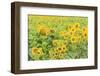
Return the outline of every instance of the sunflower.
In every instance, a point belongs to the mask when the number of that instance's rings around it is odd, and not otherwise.
[[[43,35],[47,36],[50,32],[49,28],[47,26],[43,25],[37,25],[37,31],[42,35]]]
[[[64,50],[60,47],[58,47],[57,46],[56,51],[59,51],[57,52]]]
[[[67,30],[71,30],[72,26],[73,25],[68,25],[68,29],[66,27],[66,31]]]
[[[62,49],[62,47],[56,47],[58,48],[54,48],[54,49],[49,51],[49,58],[52,59],[64,59],[65,57],[65,53],[66,55],[65,50]]]
[[[65,44],[63,40],[53,40],[52,42],[53,46],[61,46]]]
[[[44,54],[42,50],[42,48],[37,48],[33,47],[32,50],[32,54],[35,58],[35,56],[39,57],[43,55]]]
[[[45,25],[39,24],[36,26],[37,32],[40,32],[41,29],[45,27]]]
[[[79,35],[77,35],[77,41],[79,44],[81,40],[81,36]]]
[[[75,34],[76,33],[70,30],[68,32],[69,36],[71,36]]]
[[[53,40],[52,42],[53,46],[57,46],[58,44],[58,40]]]
[[[88,28],[87,27],[83,27],[82,29],[82,33],[83,41],[86,41],[88,38]]]
[[[69,36],[68,34],[63,37],[65,38],[63,39],[68,40]]]
[[[67,35],[67,31],[61,31],[59,32],[60,36],[62,36],[63,37]]]
[[[82,32],[82,34],[83,40],[87,40],[88,36],[88,33],[86,31]]]
[[[82,30],[82,32],[88,32],[88,28],[87,27],[83,27]]]
[[[65,56],[67,49],[65,45],[62,46],[58,47],[57,46],[56,50],[58,54],[58,58],[60,59],[64,59],[65,57]]]
[[[49,33],[49,29],[47,28],[41,28],[40,30],[40,34],[43,35],[47,36]]]
[[[39,48],[34,48],[33,46],[32,50],[32,54],[33,56],[37,53],[38,49]]]
[[[71,43],[76,43],[78,40],[79,39],[75,36],[72,36],[71,39]]]
[[[78,29],[80,28],[80,23],[75,23],[75,28]]]
[[[76,28],[74,26],[70,29],[72,33],[75,33],[76,32]]]
[[[57,59],[58,52],[53,50],[52,48],[49,52],[49,58],[52,59]]]
[[[65,45],[61,46],[61,47],[63,51],[67,51],[66,45]]]
[[[67,50],[66,45],[62,45],[62,46],[57,47],[53,50],[55,50],[59,52],[64,51],[65,52]]]
[[[56,31],[57,30],[51,29],[50,28],[50,33],[55,33]]]

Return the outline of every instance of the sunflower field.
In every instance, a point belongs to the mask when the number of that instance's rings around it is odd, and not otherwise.
[[[77,59],[88,58],[88,18],[86,17],[70,16],[53,16],[37,15],[28,15],[28,60],[32,61],[33,60],[52,60],[69,59]]]

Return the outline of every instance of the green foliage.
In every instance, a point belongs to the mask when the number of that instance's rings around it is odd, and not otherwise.
[[[86,36],[88,32],[87,30],[83,31],[84,27],[85,27],[86,30],[88,23],[88,18],[86,17],[69,17],[53,16],[41,16],[29,15],[28,18],[28,60],[43,60],[60,59],[74,59],[87,58],[88,56],[88,36]],[[79,25],[78,29],[74,27],[77,25]],[[73,33],[73,28],[76,31],[74,32]],[[70,33],[71,31],[73,34],[73,35]],[[68,27],[71,26],[71,28]]]

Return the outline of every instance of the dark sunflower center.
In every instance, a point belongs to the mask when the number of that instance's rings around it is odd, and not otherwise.
[[[72,38],[72,41],[76,40],[74,39],[76,38]]]

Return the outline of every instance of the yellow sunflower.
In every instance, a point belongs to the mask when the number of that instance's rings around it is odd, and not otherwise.
[[[76,32],[76,28],[74,26],[70,29],[72,33],[75,33]]]
[[[65,45],[61,46],[56,48],[56,52],[58,53],[58,58],[60,59],[64,59],[65,57],[65,56],[67,49]]]
[[[52,59],[57,59],[58,52],[53,50],[52,48],[49,52],[49,58]]]
[[[77,42],[80,42],[81,40],[81,36],[79,35],[77,35]]]
[[[39,57],[43,55],[44,54],[42,50],[42,48],[37,48],[33,47],[32,50],[32,55],[34,56],[38,56]]]
[[[61,46],[65,44],[63,40],[53,40],[52,42],[53,46]]]
[[[34,48],[33,46],[32,50],[32,54],[33,56],[38,52],[38,48]]]
[[[57,46],[58,44],[58,40],[53,40],[52,42],[53,46]]]
[[[61,51],[63,51],[63,48],[61,47],[57,47],[56,50],[59,54]]]
[[[73,25],[68,25],[68,30],[71,30],[72,26]],[[67,31],[67,28],[66,29]]]
[[[70,37],[69,36],[68,34],[64,36],[65,41],[66,40]]]
[[[68,32],[69,36],[71,36],[75,34],[76,33],[70,30]]]
[[[63,51],[67,51],[68,49],[67,50],[66,45],[62,45],[61,47]]]
[[[83,41],[86,41],[88,38],[88,28],[87,27],[83,27],[82,30],[82,35]]]
[[[65,57],[65,53],[66,55],[65,50],[62,49],[62,47],[56,47],[58,48],[54,48],[54,49],[49,51],[49,58],[52,59],[64,59]]]
[[[89,32],[86,31],[82,32],[82,34],[83,40],[87,40],[88,38],[88,33]]]
[[[76,29],[79,29],[80,27],[80,23],[75,23],[74,25]]]
[[[62,36],[63,37],[67,35],[67,31],[61,31],[59,32],[60,36]]]
[[[49,33],[49,29],[47,28],[41,28],[40,30],[40,34],[45,35],[47,36]]]
[[[72,36],[71,39],[71,43],[76,43],[78,40],[76,36]]]
[[[37,31],[42,35],[43,35],[47,36],[50,32],[50,30],[47,26],[43,25],[37,25]]]
[[[50,33],[55,33],[56,31],[57,30],[51,29],[50,28]]]
[[[82,32],[88,32],[88,28],[87,27],[83,27],[82,30]]]

